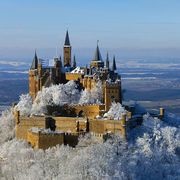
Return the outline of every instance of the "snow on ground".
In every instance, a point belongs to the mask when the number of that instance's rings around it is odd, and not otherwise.
[[[72,148],[68,146],[57,146],[46,151],[40,150],[34,150],[24,141],[20,141],[14,138],[14,121],[12,113],[12,110],[2,112],[0,119],[0,179],[9,179],[22,180],[26,179],[33,180],[68,179],[74,180],[83,179],[119,179],[126,180],[130,179],[141,180],[145,179],[149,180],[160,179],[180,179],[180,118],[172,115],[166,115],[165,120],[161,122],[159,119],[151,117],[149,114],[144,115],[144,120],[143,125],[132,130],[128,136],[128,143],[123,140],[119,136],[115,136],[111,139],[103,143],[97,142],[94,137],[88,135],[81,139],[77,148]],[[22,111],[23,105],[26,105],[25,110],[33,108],[28,104],[27,100],[24,104],[19,103],[19,107]],[[55,98],[49,93],[51,102],[55,102],[56,96]],[[118,110],[123,110],[121,106],[116,105]],[[29,97],[24,96],[23,98],[28,99]],[[42,99],[47,97],[45,96],[41,96]],[[55,87],[59,89],[63,87]],[[54,87],[50,90],[53,91]]]
[[[179,120],[171,117],[171,125],[165,122],[153,118],[148,114],[144,116],[144,122],[142,126],[135,129],[129,134],[129,142],[127,143],[123,141],[120,137],[117,137],[104,143],[97,143],[94,138],[90,137],[90,135],[81,139],[78,148],[73,148],[66,146],[57,146],[46,151],[40,150],[34,150],[24,141],[19,141],[14,138],[14,121],[11,111],[5,111],[0,118],[0,179],[30,179],[34,180],[43,179],[124,179],[179,179],[180,175],[179,167],[180,165],[180,132],[179,128],[180,122]]]

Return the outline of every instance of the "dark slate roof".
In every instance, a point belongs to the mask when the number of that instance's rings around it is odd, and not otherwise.
[[[66,32],[65,42],[64,45],[66,46],[70,46],[70,42],[69,38],[68,29]]]
[[[35,55],[30,69],[37,69],[38,67],[38,58],[35,50]]]
[[[98,44],[97,46],[94,57],[93,61],[102,61],[102,58],[99,48]]]
[[[114,57],[113,55],[113,62],[112,69],[113,71],[117,70],[116,65],[115,55]]]
[[[106,63],[106,68],[109,68],[109,55],[107,51]]]

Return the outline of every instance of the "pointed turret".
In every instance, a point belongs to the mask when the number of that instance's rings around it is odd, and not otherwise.
[[[91,62],[90,66],[91,68],[95,67],[93,68],[99,68],[97,69],[102,68],[104,67],[104,62],[103,62],[101,54],[99,49],[98,42],[97,40],[97,47],[96,48],[94,57],[92,61]]]
[[[68,30],[67,29],[66,34],[64,46],[70,46],[70,43]]]
[[[113,61],[112,70],[115,71],[117,69],[116,66],[115,56],[113,56]]]
[[[110,69],[109,68],[109,55],[107,51],[106,62],[106,68]]]
[[[102,61],[102,59],[101,55],[98,44],[97,43],[96,51],[95,52],[93,61]]]
[[[76,59],[74,54],[73,61],[73,67],[75,70],[76,66]]]
[[[36,51],[35,52],[35,53],[32,64],[30,69],[37,69],[38,67],[38,59]]]
[[[64,67],[71,67],[71,47],[70,43],[68,30],[67,29],[66,34],[64,46]]]

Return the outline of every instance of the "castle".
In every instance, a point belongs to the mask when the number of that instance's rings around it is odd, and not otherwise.
[[[67,30],[63,50],[64,54],[63,63],[60,56],[58,59],[57,57],[53,59],[53,62],[50,66],[49,63],[44,63],[44,60],[38,59],[36,52],[29,72],[29,92],[33,99],[35,99],[37,92],[42,90],[43,87],[48,87],[54,84],[66,83],[68,81],[72,80],[76,81],[79,86],[83,89],[90,90],[94,88],[98,80],[101,80],[103,88],[103,104],[105,104],[105,110],[108,111],[113,100],[114,101],[122,103],[121,86],[121,79],[120,75],[116,71],[116,66],[115,55],[113,58],[113,64],[111,69],[110,64],[108,53],[107,52],[106,62],[103,61],[101,55],[98,44],[97,45],[94,56],[90,63],[90,67],[76,67],[76,62],[75,55],[72,64],[71,51],[72,47],[71,46],[68,32]]]
[[[31,66],[29,72],[29,93],[34,101],[38,92],[44,88],[55,84],[66,83],[71,80],[75,81],[80,89],[92,90],[96,85],[99,80],[102,82],[102,102],[95,104],[87,104],[81,105],[79,104],[69,105],[61,107],[66,112],[67,109],[74,113],[74,115],[70,116],[59,111],[53,107],[51,107],[52,113],[42,116],[21,116],[19,111],[14,112],[16,123],[16,137],[19,139],[25,139],[35,148],[40,148],[45,149],[60,144],[68,144],[74,146],[77,144],[79,135],[89,133],[101,140],[105,139],[108,134],[120,134],[126,139],[128,130],[142,124],[142,116],[135,116],[134,109],[130,107],[126,107],[127,113],[122,115],[121,120],[118,120],[103,118],[103,116],[110,108],[112,102],[117,102],[122,103],[121,84],[121,77],[116,70],[116,66],[115,55],[113,59],[112,67],[110,69],[110,62],[108,52],[105,63],[102,58],[98,44],[95,51],[94,58],[90,61],[90,66],[82,67],[77,67],[75,56],[72,63],[72,48],[70,42],[68,31],[66,33],[65,41],[63,49],[63,63],[60,56],[53,59],[52,63],[46,62],[38,57],[36,52]],[[163,116],[164,113],[162,108],[161,115]],[[101,119],[95,118],[101,115]]]

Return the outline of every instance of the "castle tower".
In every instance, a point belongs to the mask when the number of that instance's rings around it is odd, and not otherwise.
[[[69,37],[68,31],[67,29],[66,34],[64,46],[64,67],[71,67],[71,47]]]
[[[35,53],[33,61],[30,69],[33,70],[37,69],[38,67],[38,59],[36,51],[35,52]]]
[[[104,65],[104,62],[103,62],[101,54],[99,48],[98,43],[97,41],[97,46],[95,52],[93,60],[91,62],[90,67],[93,68],[97,68],[98,69],[102,67],[103,69]]]
[[[42,77],[41,79],[42,75],[43,71],[42,73],[43,69],[42,68],[42,61],[41,63],[40,59],[38,59],[38,74],[36,78],[37,82],[38,81],[37,85],[36,89],[37,87],[37,92],[41,90],[42,90]]]
[[[117,102],[122,103],[121,90],[121,82],[122,81],[118,80],[115,82],[105,82],[104,87],[104,98],[105,110],[107,111],[109,110],[112,103],[113,102]]]
[[[116,66],[115,56],[113,56],[113,60],[112,71],[115,71],[117,69]]]
[[[33,59],[32,64],[29,71],[29,93],[34,100],[36,96],[36,95],[38,91],[38,89],[39,83],[37,79],[38,73],[38,58],[35,50],[35,54]]]

